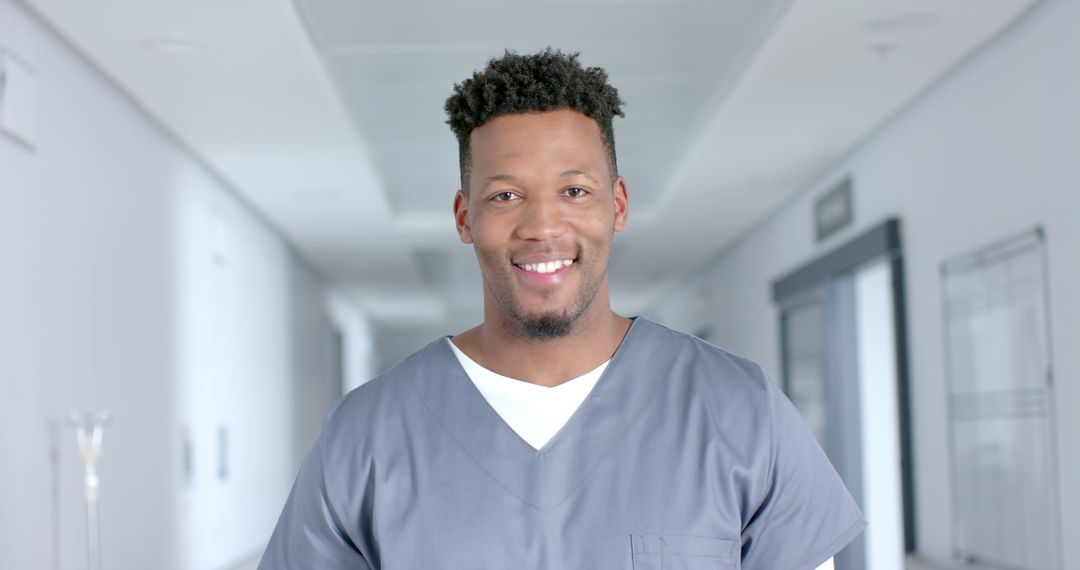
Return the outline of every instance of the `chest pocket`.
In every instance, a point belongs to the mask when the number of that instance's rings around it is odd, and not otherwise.
[[[675,535],[645,534],[647,535],[631,535],[633,570],[738,570],[740,566],[739,561],[739,542],[733,540]]]

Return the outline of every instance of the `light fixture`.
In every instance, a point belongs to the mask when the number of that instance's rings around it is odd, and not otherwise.
[[[908,32],[927,27],[937,19],[934,13],[922,11],[924,12],[900,12],[885,14],[880,14],[863,20],[862,26],[866,31],[876,34],[896,34]]]
[[[181,34],[171,34],[164,36],[147,38],[141,42],[141,46],[148,51],[159,54],[168,55],[197,55],[207,53],[210,49],[210,42],[202,38]]]

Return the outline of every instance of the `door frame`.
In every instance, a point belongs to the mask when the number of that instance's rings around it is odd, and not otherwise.
[[[885,256],[890,262],[892,279],[898,409],[904,540],[904,549],[907,554],[916,553],[915,496],[912,433],[909,354],[907,336],[907,320],[905,278],[902,250],[901,224],[899,218],[890,218],[840,246],[799,267],[773,282],[772,297],[777,306],[786,308],[806,299],[833,277],[853,271],[866,262]]]

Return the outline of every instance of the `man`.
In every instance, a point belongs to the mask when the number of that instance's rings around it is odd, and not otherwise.
[[[861,514],[796,411],[755,364],[642,318],[626,319],[610,309],[607,274],[613,234],[627,226],[627,182],[617,173],[612,120],[623,104],[601,68],[581,68],[576,56],[550,50],[533,55],[507,54],[456,87],[445,108],[459,143],[462,186],[453,203],[460,240],[474,247],[484,279],[484,323],[461,334],[437,340],[335,403],[298,477],[260,568],[565,569],[741,568],[771,570],[812,569],[826,563],[864,527]]]

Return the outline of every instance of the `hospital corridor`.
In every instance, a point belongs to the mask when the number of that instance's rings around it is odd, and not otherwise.
[[[356,568],[413,568],[391,550],[423,552],[449,540],[447,533],[406,538],[420,516],[479,534],[477,558],[422,563],[424,568],[594,568],[573,546],[624,545],[605,567],[800,570],[759,554],[750,524],[732,534],[702,533],[705,519],[678,521],[677,508],[708,505],[726,482],[695,485],[714,464],[753,453],[780,438],[695,398],[671,405],[662,395],[646,396],[643,377],[669,387],[706,367],[682,365],[675,349],[639,350],[634,361],[617,345],[563,384],[519,385],[496,365],[520,366],[527,358],[479,359],[469,347],[518,342],[511,333],[485,337],[494,314],[515,316],[532,306],[521,299],[565,305],[578,311],[562,328],[545,320],[519,346],[585,350],[569,342],[606,302],[624,326],[626,352],[659,334],[747,363],[790,403],[867,524],[812,561],[831,559],[836,570],[1080,570],[1080,0],[0,0],[0,570],[270,570],[272,538],[298,510],[331,521],[337,539],[368,561]],[[483,73],[522,54],[570,63],[611,84],[613,132],[584,106],[595,100],[562,92],[572,103],[493,113],[484,96],[524,104],[503,79],[469,91]],[[347,412],[358,450],[404,440],[403,460],[380,458],[366,477],[351,473],[326,484],[348,503],[398,526],[365,539],[345,531],[352,515],[288,499],[307,480],[329,481],[347,459],[327,446]],[[401,461],[443,461],[452,452],[477,459],[438,488],[477,504],[477,514],[509,496],[554,535],[536,535],[528,517],[485,520],[433,504]],[[584,123],[610,179],[585,166],[560,169],[558,193],[542,194],[533,181],[564,135]],[[392,370],[458,375],[467,394],[424,379],[409,397],[426,398],[424,428],[368,382]],[[619,524],[639,525],[612,539],[602,519],[549,517],[565,501],[649,505],[670,494],[649,517],[609,513]],[[680,456],[663,438],[696,438],[669,425],[727,425],[728,443]],[[667,465],[692,465],[679,487],[634,492],[636,480]],[[543,434],[534,443],[494,398],[524,398],[518,417]],[[592,475],[557,487],[560,496],[529,486],[576,469]],[[558,256],[516,254],[515,244],[561,243]],[[499,381],[486,390],[476,375],[489,373],[523,390],[494,396]],[[569,442],[589,442],[597,457],[566,459]],[[505,480],[514,452],[535,465]],[[790,544],[826,526],[795,522]],[[718,407],[737,400],[739,391],[710,391]],[[339,399],[356,389],[371,395],[362,407]],[[363,484],[394,496],[355,498]],[[297,568],[340,568],[308,556]]]

